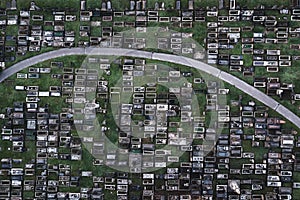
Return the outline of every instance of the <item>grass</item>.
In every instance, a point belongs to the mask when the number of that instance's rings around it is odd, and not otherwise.
[[[12,35],[17,36],[18,30],[18,28],[19,30],[18,25],[9,25],[11,26],[6,26],[5,33],[7,35]]]
[[[6,81],[2,84],[0,84],[0,90],[2,95],[0,96],[1,108],[0,106],[2,114],[4,112],[6,107],[11,107],[13,102],[18,101],[22,101],[25,97],[25,92],[19,92],[15,91],[14,86],[14,82],[12,81]]]
[[[13,85],[39,85],[41,89],[49,89],[49,85],[60,85],[60,81],[55,79],[51,79],[50,74],[42,74],[41,79],[37,80],[30,79],[26,80],[16,79],[12,76],[9,81],[14,81],[9,85],[5,84],[1,84],[0,87],[1,91],[6,92],[6,91],[11,94],[11,98],[3,98],[1,106],[2,109],[7,106],[11,106],[12,101],[24,101],[25,96],[25,92],[15,92]],[[82,153],[83,161],[65,161],[53,159],[49,159],[49,164],[71,164],[72,168],[72,173],[77,172],[81,170],[92,170],[94,175],[99,176],[103,176],[104,172],[114,171],[108,167],[104,166],[100,166],[96,167],[92,165],[86,165],[86,163],[93,163],[93,157],[87,149],[84,149]],[[64,98],[53,98],[50,102],[49,98],[41,98],[40,105],[44,104],[49,103],[50,108],[50,112],[57,113],[61,112],[62,108],[67,106],[64,102]],[[71,56],[67,57],[55,59],[55,61],[64,61],[64,67],[78,67],[81,66],[74,63],[81,63],[85,57]],[[28,148],[27,154],[21,155],[24,161],[22,164],[23,166],[31,160],[35,154],[35,141],[29,141],[25,143]],[[92,187],[92,178],[82,178],[80,181],[80,187]],[[20,154],[16,154],[10,151],[6,151],[9,153],[1,154],[0,158],[3,157],[19,158]],[[79,192],[79,188],[61,188],[61,186],[58,190],[68,192]],[[0,145],[4,150],[11,147],[11,142],[1,141]],[[35,67],[49,66],[51,61],[46,61],[46,62],[37,64]],[[56,73],[61,73],[63,68],[53,68],[52,71]],[[30,198],[32,194],[29,192],[25,192],[24,197]],[[67,153],[65,148],[59,148],[59,152],[63,152]],[[28,69],[21,71],[25,73],[29,70]],[[111,194],[107,193],[106,195],[108,196]],[[114,118],[111,115],[110,119]]]
[[[280,67],[280,69],[279,73],[276,73],[276,75],[273,73],[268,73],[264,67],[256,67],[255,70],[258,77],[279,77],[281,82],[284,83],[293,84],[295,87],[295,92],[298,93],[300,92],[299,89],[299,82],[300,68],[295,65],[294,65],[290,67]],[[300,113],[300,109],[299,111],[300,102],[298,101],[293,102],[295,103],[291,103],[291,100],[283,100],[276,96],[273,96],[273,98],[293,112],[297,115],[299,115]]]
[[[52,47],[48,47],[44,48],[41,48],[41,51],[39,52],[28,52],[23,56],[16,56],[16,60],[13,62],[6,63],[6,68],[7,68],[21,61],[26,59],[37,55],[43,53],[48,52],[54,50],[54,48]]]
[[[57,0],[46,1],[42,0],[35,0],[36,5],[41,8],[46,9],[44,10],[52,9],[69,10],[79,10],[80,8],[80,1],[74,0],[67,0],[63,1]],[[19,9],[28,9],[30,6],[30,1],[26,0],[18,0],[17,3],[18,10]]]
[[[243,145],[243,151],[246,152],[255,152],[255,162],[258,163],[262,163],[263,159],[265,154],[269,152],[270,149],[269,148],[259,147],[255,147],[255,151],[253,151],[253,148],[251,144],[252,141],[248,140],[244,140],[242,141]]]
[[[65,22],[65,31],[74,31],[75,33],[75,46],[77,46],[79,38],[79,31],[80,23],[77,19],[77,21],[71,22]],[[78,16],[77,17],[78,19]]]
[[[300,172],[293,172],[293,178],[294,182],[299,182],[300,180]],[[293,198],[297,199],[298,198],[300,197],[300,189],[293,189]]]
[[[263,159],[265,154],[269,152],[270,148],[259,147],[255,147],[255,149],[253,149],[251,145],[251,141],[242,140],[243,151],[246,152],[254,152],[255,154],[255,159],[256,163],[261,163]],[[235,88],[234,90],[232,86],[225,84],[226,87],[230,89],[229,99],[232,100],[237,100],[239,99],[239,95],[242,95],[243,99],[242,100],[242,104],[245,105],[247,104],[249,100],[253,100],[251,97],[243,93]],[[245,162],[248,160],[240,159],[233,159],[231,160],[230,161],[230,166],[236,168],[240,168],[240,166]],[[296,130],[299,135],[299,128],[287,121],[287,123],[282,126],[282,129],[292,130]],[[284,119],[284,116],[281,116],[278,113],[273,110],[269,109],[268,113],[270,117],[276,117],[280,116],[281,117],[279,118]],[[250,129],[244,129],[246,135],[247,134],[251,134],[255,133],[253,128],[248,128]],[[300,176],[295,176],[295,173],[294,176],[294,180],[295,182],[300,181]],[[300,193],[296,190],[294,190],[294,196],[296,196]],[[271,150],[278,152],[281,150],[272,148]],[[260,105],[262,104],[256,101],[256,105]],[[243,177],[241,176],[237,176],[241,178]],[[262,191],[266,191],[264,190],[269,188],[266,188]],[[263,177],[265,176],[260,176]]]
[[[50,74],[41,74],[41,79],[16,79],[15,75],[10,78],[0,85],[0,90],[2,94],[10,94],[8,95],[1,95],[0,98],[1,103],[0,110],[1,113],[4,113],[6,107],[12,107],[13,102],[25,102],[26,92],[20,91],[16,91],[13,86],[19,85],[23,85],[27,86],[31,85],[38,85],[41,91],[48,91],[50,86],[61,86],[61,81],[57,79],[52,79]],[[11,151],[7,151],[7,149],[12,147],[12,143],[9,141],[0,141],[0,145],[5,154],[3,152],[0,156],[0,158],[4,158],[8,157],[13,158],[22,158],[23,160],[20,166],[14,166],[17,167],[24,167],[26,163],[30,162],[34,158],[35,152],[36,154],[35,140],[31,141],[25,139],[25,145],[28,150],[24,153],[16,153]],[[38,103],[41,105],[49,104],[50,108],[50,112],[55,113],[60,113],[63,107],[67,106],[64,101],[64,98],[54,97],[47,98],[45,97],[40,97],[41,101]],[[64,60],[66,66],[70,66],[73,61],[78,61],[80,64],[80,60],[83,60],[83,57],[77,56],[70,57],[60,58],[55,61],[60,61]],[[33,66],[36,67],[50,67],[50,61],[46,61]],[[62,73],[62,69],[56,68],[52,68],[52,73]],[[32,195],[28,191],[25,195],[25,197]],[[28,73],[28,69],[21,71],[24,73]],[[1,119],[1,125],[4,125],[4,121]]]
[[[12,95],[0,97],[2,111],[4,112],[4,107],[11,106],[11,102],[16,101],[21,101],[25,96],[25,92],[15,92],[10,83],[0,84],[0,91],[4,94],[12,94]],[[93,158],[85,148],[83,155],[84,160],[81,162],[72,161],[72,171],[85,170],[91,170],[98,175],[103,175],[104,172],[112,169],[105,167],[95,167],[91,165],[86,165],[86,163],[92,163]],[[35,0],[36,4],[41,7],[49,8],[54,6],[61,9],[68,8],[73,4],[75,9],[79,9],[79,1],[70,0],[64,1],[55,0],[49,1]],[[15,85],[28,84],[38,84],[42,82],[39,87],[43,90],[47,90],[49,86],[59,84],[59,81],[52,79],[47,75],[42,75],[39,83],[35,83],[35,80],[20,80],[11,79]],[[296,66],[291,68],[282,68],[279,75],[282,81],[292,82],[298,87],[298,76],[300,72]],[[204,46],[204,38],[206,38],[206,25],[203,23],[194,23],[194,29],[178,29],[179,31],[188,32],[193,32],[195,40]],[[107,116],[111,129],[108,136],[110,140],[116,143],[118,136],[117,127],[113,120],[111,111]],[[235,88],[225,84],[226,87],[231,89],[230,99],[238,99],[239,95],[243,96],[242,102],[245,104],[253,98],[245,94]],[[111,88],[119,79],[121,75],[120,67],[112,65],[111,69],[112,73],[111,77],[104,76],[109,82]],[[65,61],[66,65],[77,67],[82,63],[81,57],[66,57],[57,59]],[[260,0],[255,2],[248,0],[241,0],[237,3],[243,6],[253,7],[257,6],[257,2],[269,5],[273,4],[273,1],[267,0],[264,1]],[[195,0],[195,7],[215,6],[219,4],[217,0]],[[65,105],[62,98],[55,98],[50,102],[50,106],[55,108],[54,112],[59,112]],[[112,5],[117,10],[123,10],[129,7],[129,1],[123,1],[113,0]],[[92,9],[101,7],[101,2],[94,0],[87,0],[87,7]],[[75,22],[66,23],[66,30],[79,30],[80,23],[77,21]],[[176,68],[192,71],[195,76],[203,76],[194,69],[190,69],[186,67],[172,64],[167,65]],[[87,177],[80,180],[81,187],[91,187],[91,180]],[[263,148],[257,149],[255,159],[260,160],[267,149]],[[231,165],[239,167],[248,160],[244,160],[232,159]],[[241,44],[239,43],[229,52],[233,54],[241,54]],[[24,0],[19,0],[18,3],[19,8],[29,8],[29,2]],[[116,192],[105,191],[105,199],[115,199]],[[263,68],[257,68],[256,73],[257,76],[265,75],[274,76],[274,74],[267,74]],[[245,66],[251,66],[252,58],[248,55],[244,55],[244,60]],[[299,115],[299,109],[294,108],[300,104],[290,105],[288,101],[281,102],[292,109],[298,109],[293,112]],[[172,8],[175,4],[175,0],[168,0],[164,3],[166,8]],[[97,36],[101,34],[100,28],[91,28],[92,36]],[[240,73],[232,73],[236,76],[246,81],[251,84],[253,80],[249,78],[242,77]],[[174,12],[168,11],[161,11],[159,16],[172,16]],[[7,34],[14,34],[16,30],[15,26],[8,27]],[[244,150],[253,151],[247,140],[244,144]],[[16,62],[28,57],[35,55],[35,53],[29,53],[24,57],[18,57]],[[287,54],[291,53],[287,45],[281,50]],[[154,7],[155,0],[151,0],[147,2],[149,7]],[[134,21],[134,17],[129,17],[125,16],[121,19],[125,21],[130,20]],[[41,104],[46,104],[49,100],[45,98],[41,98]],[[256,27],[255,32],[264,32],[262,27]],[[3,147],[8,149],[10,142],[3,142]],[[204,103],[203,95],[197,95],[200,102]],[[183,8],[187,8],[187,0],[181,2]],[[100,122],[104,120],[104,115],[97,115]],[[53,50],[53,48],[43,48],[41,52]],[[253,35],[251,32],[248,33],[242,36],[248,37]],[[34,155],[34,147],[28,155],[29,156]],[[61,191],[78,190],[66,188]],[[5,6],[5,1],[1,1],[0,6]],[[76,34],[76,41],[80,40],[77,32]],[[165,169],[161,169],[158,173],[164,173]],[[288,1],[279,0],[286,5]],[[49,65],[49,61],[46,61],[43,65]],[[187,81],[192,82],[192,78],[187,78]],[[28,143],[29,146],[34,146],[34,143]],[[59,73],[61,69],[53,69]],[[29,192],[25,194],[30,196],[33,195]],[[277,46],[270,46],[270,48],[277,48]],[[7,156],[16,156],[14,155],[4,154]],[[233,24],[231,23],[233,27],[239,23]],[[291,52],[293,56],[297,52]],[[289,123],[285,126],[290,127]],[[295,178],[299,179],[298,174]],[[182,160],[186,160],[185,156]],[[162,25],[157,23],[157,26]],[[201,103],[201,108],[204,106]],[[274,113],[275,116],[279,115]]]
[[[219,1],[217,0],[195,0],[194,3],[194,8],[201,8],[212,7],[217,6]]]
[[[194,27],[191,29],[186,29],[175,27],[171,27],[174,29],[181,32],[193,32],[194,34],[193,38],[203,46],[205,45],[204,40],[206,37],[206,24],[204,23],[194,22]],[[51,2],[38,0],[36,4],[41,7],[53,7],[68,8],[70,4],[74,5],[74,9],[78,11],[79,7],[79,2],[72,0],[62,2],[57,0]],[[87,42],[88,38],[79,38],[78,31],[80,25],[84,25],[84,23],[77,21],[75,22],[66,22],[66,30],[77,30],[76,33],[75,43],[77,44],[79,40]],[[297,79],[297,75],[299,71],[297,68],[292,69],[294,73],[290,73],[291,69],[287,68],[285,72],[279,74],[283,81],[287,81],[291,80],[294,82],[298,83]],[[282,44],[281,49],[283,54],[297,55],[296,51],[291,51],[289,48],[289,44],[294,43],[296,39],[291,38],[288,45]],[[215,1],[199,1],[195,1],[195,7],[204,7],[209,6],[218,5],[218,1],[214,0]],[[112,1],[113,8],[115,4],[116,10],[128,8],[128,1]],[[87,8],[93,9],[101,7],[101,3],[95,0],[87,1]],[[176,11],[171,11],[159,11],[159,16],[173,16],[180,14]],[[12,63],[7,64],[8,67],[17,62],[26,58],[36,55],[36,53],[29,52],[23,57],[17,57],[16,61]],[[224,25],[233,26],[243,26],[250,25],[253,23],[247,22],[243,22],[229,23],[225,22]],[[234,46],[234,49],[229,50],[231,54],[241,54],[241,44],[239,43]],[[97,27],[91,27],[91,36],[101,36],[101,29]],[[8,26],[5,34],[12,34],[16,33],[18,26]],[[278,45],[266,44],[263,46],[259,44],[255,44],[255,48],[278,48]],[[23,9],[29,6],[28,2],[24,0],[19,0],[18,5],[19,9]],[[242,76],[238,73],[234,72],[229,72],[240,78],[247,81],[248,83],[252,84],[253,80]],[[252,60],[250,55],[245,55],[244,59],[245,63],[245,66],[251,66]],[[129,16],[124,16],[119,18],[116,18],[116,20],[130,21],[134,21],[136,18]],[[166,8],[172,8],[175,4],[175,0],[164,1]],[[238,1],[237,4],[246,5],[252,7],[252,1],[243,0],[245,1]],[[256,25],[254,28],[254,32],[264,32],[265,28],[262,26]],[[147,2],[147,7],[153,7],[156,1],[152,0]],[[265,74],[265,71],[261,71],[260,69],[256,69],[255,75]],[[53,50],[53,48],[42,48],[40,53],[49,51]],[[53,15],[48,12],[42,11],[46,17],[51,16],[53,19]],[[186,8],[187,4],[187,1],[181,1],[182,8]],[[297,115],[299,109],[295,108],[293,108],[298,105],[290,106],[295,112]],[[106,22],[102,25],[105,26],[110,26],[112,22]],[[154,22],[154,26],[163,26],[163,23],[155,23]],[[241,36],[252,36],[252,32],[246,32],[250,34]],[[258,1],[261,3],[265,3],[270,1],[266,0],[264,1]],[[79,17],[78,12],[74,12],[78,19]],[[120,31],[128,29],[124,27],[125,28],[120,28]],[[284,104],[289,104],[289,102],[284,102]],[[153,23],[150,23],[149,22],[150,27]],[[281,68],[284,70],[286,68]],[[104,24],[108,23],[107,25]],[[227,69],[224,70],[228,71]]]
[[[230,54],[234,54],[238,55],[242,54],[242,46],[240,42],[238,43],[236,45],[235,44],[233,49],[230,49]]]
[[[230,159],[230,169],[242,169],[242,165],[245,164],[249,164],[250,162],[250,160],[248,159],[241,158],[237,159]]]
[[[116,199],[117,195],[117,191],[104,190],[104,198],[107,199]]]
[[[239,100],[239,96],[242,96],[242,104],[244,105],[248,104],[249,101],[253,101],[257,104],[255,105],[263,105],[263,104],[255,99],[252,98],[252,97],[236,88],[233,86],[227,83],[225,83],[225,87],[229,89],[230,89],[230,93],[228,95],[228,100]],[[268,111],[269,112],[274,116],[279,116],[283,119],[285,119],[285,117],[280,115],[275,111],[269,108]],[[294,126],[294,125],[288,122],[287,122],[286,126],[289,126],[295,128],[297,130],[299,129]]]
[[[101,37],[101,33],[102,33],[101,27],[91,27],[91,36],[96,37]]]
[[[265,67],[255,67],[255,77],[276,77],[280,78],[281,83],[285,83],[292,84],[295,86],[295,93],[299,93],[300,92],[299,87],[299,81],[300,69],[297,64],[296,64],[289,67],[279,67],[279,71],[278,73],[274,73],[268,72],[267,71]],[[299,110],[300,102],[296,101],[292,103],[291,104],[291,100],[283,100],[281,99],[277,96],[272,96],[275,100],[282,104],[297,115],[299,115],[300,113],[300,108]],[[228,67],[224,66],[220,66],[222,67],[218,67],[218,68],[235,76],[244,81],[250,85],[253,85],[253,77],[247,77],[243,76],[240,72],[233,72],[229,71]],[[251,55],[243,55],[244,57],[244,66],[251,66],[252,60]],[[238,48],[238,47],[233,49],[231,53],[234,54],[240,54]]]
[[[194,35],[193,33],[193,39],[199,43],[203,48],[205,44],[204,43],[206,36],[207,32],[206,29],[206,25],[203,23],[194,23],[193,31]]]
[[[118,144],[119,133],[118,130],[118,125],[116,124],[115,117],[112,112],[111,106],[108,106],[108,111],[105,117],[107,125],[108,123],[110,128],[110,129],[111,130],[107,131],[106,136],[110,141],[116,145]]]
[[[101,1],[93,0],[89,0],[91,1],[87,1],[86,5],[87,9],[90,9],[101,8]]]
[[[0,155],[0,159],[5,158],[20,159],[21,157],[22,161],[20,164],[13,164],[13,167],[25,168],[25,164],[29,163],[33,158],[33,154],[34,156],[36,153],[35,141],[25,141],[25,146],[27,149],[26,151],[22,153],[10,151],[6,150],[9,148],[12,148],[12,144],[10,141],[6,141],[0,140],[0,145],[2,149],[1,152],[2,152]],[[1,176],[0,178],[2,179],[4,178],[5,180],[5,177]],[[3,153],[4,152],[6,153]]]
[[[252,55],[246,54],[243,55],[244,66],[247,67],[251,67],[252,65]]]
[[[236,4],[241,6],[242,7],[247,7],[248,9],[257,7],[259,5],[263,5],[270,8],[271,7],[274,5],[282,5],[286,7],[288,7],[290,6],[290,2],[285,0],[280,0],[276,1],[276,4],[274,1],[270,0],[258,0],[254,1],[250,0],[237,0]]]
[[[109,168],[104,166],[96,167],[85,163],[92,163],[93,158],[86,148],[83,152],[83,161],[79,162],[75,161],[71,162],[72,166],[72,172],[77,172],[80,170],[92,170],[94,174],[100,176],[107,171],[113,171]],[[12,94],[9,98],[3,97],[1,102],[1,107],[5,105],[11,105],[11,102],[20,99],[24,99],[25,93],[21,92],[16,92],[10,87],[0,84],[1,92]],[[203,41],[206,36],[205,24],[197,23],[194,27],[195,32],[194,37],[200,44],[204,44]],[[80,60],[75,57],[65,57],[57,60],[65,61],[66,65],[79,67]],[[119,79],[118,73],[120,76],[121,70],[117,67],[112,67],[112,72],[113,76],[107,77],[110,81],[110,87]],[[41,89],[48,89],[49,86],[57,83],[56,81],[51,79],[46,75],[41,77],[41,82],[46,84],[41,84]],[[200,7],[217,5],[218,1],[211,1],[207,0],[205,1],[196,1],[194,5]],[[128,1],[113,1],[113,6],[120,10],[128,6]],[[53,2],[59,8],[68,7],[75,1],[59,1],[57,0]],[[92,187],[91,178],[82,178],[80,181],[80,187]],[[30,149],[28,153],[28,157],[23,160],[29,160],[31,156],[35,154],[34,143],[26,143]],[[79,22],[67,24],[66,30],[78,30],[79,24]],[[116,195],[116,192],[105,191],[105,199],[115,199]],[[63,102],[54,100],[56,101],[50,103],[50,107],[55,107],[58,113],[61,108],[53,105],[57,104],[64,108]],[[114,125],[109,121],[112,127],[112,136],[111,140],[114,141],[117,139],[117,133]],[[92,8],[100,6],[98,1],[88,1],[88,7]],[[241,166],[245,161],[236,159],[231,161],[232,165]],[[38,6],[52,6],[53,0],[50,4],[41,0],[36,2]],[[19,0],[18,4],[22,8],[28,8],[28,1],[23,1]],[[78,188],[60,188],[60,191],[67,191],[78,192]],[[174,6],[175,0],[166,1],[166,7]],[[10,142],[4,142],[2,147],[7,148],[11,146]],[[237,48],[232,51],[240,54],[241,50],[238,44]],[[250,97],[244,95],[243,102],[249,101]],[[64,161],[58,161],[50,160],[49,163],[64,163]],[[26,84],[35,84],[34,80],[27,80]],[[94,35],[101,34],[92,28],[92,34]],[[47,103],[49,99],[43,98],[40,102]],[[238,97],[241,93],[234,94],[231,92],[232,97]],[[180,157],[181,161],[187,160],[188,156]],[[22,84],[22,80],[17,80],[14,84]],[[165,169],[162,169],[155,173],[165,173]],[[193,70],[182,66],[179,68],[186,70]],[[35,54],[29,52],[26,56],[30,57]],[[186,8],[186,1],[182,3],[182,7]],[[14,33],[14,27],[7,31],[13,33]],[[5,156],[13,157],[19,154],[13,155],[5,154]],[[32,193],[28,192],[25,196],[31,197]],[[161,15],[168,15],[168,12],[161,12]],[[191,78],[187,78],[188,82],[192,82]],[[74,7],[78,8],[79,4],[78,2]],[[65,161],[66,165],[70,163],[70,161]],[[114,119],[111,115],[107,118]],[[139,179],[133,179],[138,183]],[[18,62],[22,58],[17,58]],[[245,145],[245,149],[250,148]],[[258,159],[262,157],[259,154]],[[179,66],[173,65],[174,68]],[[52,50],[53,49],[48,49],[45,51]],[[44,65],[48,65],[47,61]],[[59,69],[55,69],[59,73]],[[290,80],[289,76],[286,80]],[[297,76],[294,76],[296,81]]]
[[[32,191],[24,191],[23,193],[23,197],[26,198],[30,199],[34,198],[34,192]]]
[[[165,9],[173,9],[175,6],[175,0],[164,0],[166,1],[161,0],[155,1],[157,0],[149,0],[147,3],[147,7],[152,8],[156,7],[155,6],[156,1],[157,2],[160,3],[160,6],[163,1],[165,5],[165,7],[164,5]]]

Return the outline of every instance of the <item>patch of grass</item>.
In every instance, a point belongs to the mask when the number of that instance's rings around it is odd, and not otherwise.
[[[105,190],[104,191],[104,198],[107,199],[116,199],[117,195],[117,191]]]
[[[230,168],[233,169],[242,169],[242,165],[245,164],[249,164],[250,162],[250,160],[249,159],[241,158],[237,159],[231,158],[230,161]]]
[[[10,35],[11,36],[12,35],[17,36],[18,30],[18,28],[19,30],[18,25],[9,25],[8,27],[7,25],[5,31],[6,35]]]
[[[234,54],[238,55],[242,54],[242,47],[241,42],[237,42],[239,43],[235,44],[233,49],[230,49],[230,54]]]
[[[91,27],[91,36],[97,37],[101,37],[102,32],[101,27]]]
[[[111,107],[109,104],[108,108],[107,113],[105,117],[107,125],[108,124],[109,124],[110,130],[106,132],[106,136],[110,141],[116,145],[117,145],[119,136],[118,127],[118,125],[116,123],[114,113],[113,115]]]
[[[193,39],[195,39],[203,48],[205,44],[204,43],[205,39],[207,34],[206,25],[205,23],[194,23],[193,32]]]
[[[245,67],[249,67],[252,66],[252,55],[246,54],[244,54],[243,57],[244,65]]]
[[[241,6],[242,7],[247,7],[249,9],[257,7],[259,5],[263,5],[269,8],[273,6],[274,5],[279,5],[277,6],[281,5],[287,7],[291,6],[290,5],[289,1],[281,0],[277,0],[276,2],[272,0],[258,0],[254,1],[250,0],[237,0],[236,4]]]
[[[44,0],[35,0],[35,2],[37,6],[46,10],[52,9],[69,10],[78,10],[79,12],[80,6],[80,1],[74,0],[63,0],[65,1],[57,0],[46,1]],[[30,1],[26,0],[18,0],[17,3],[18,10],[19,9],[29,9],[30,7]]]
[[[25,98],[25,92],[19,92],[14,89],[15,83],[14,81],[8,80],[1,84],[0,85],[0,90],[2,95],[0,97],[1,106],[0,107],[1,112],[4,112],[6,107],[11,107],[13,106],[12,103],[18,101],[23,101]]]
[[[295,182],[299,182],[300,180],[300,172],[293,172],[293,181]],[[300,189],[293,189],[293,198],[297,199],[298,198],[300,197]]]
[[[253,142],[249,140],[244,140],[242,141],[243,145],[243,151],[246,152],[251,152],[255,153],[255,159],[256,163],[262,163],[262,161],[264,157],[265,154],[269,152],[269,149],[267,148],[261,147],[257,147],[253,148],[251,144]],[[253,128],[252,130],[254,131]]]
[[[35,195],[34,196],[34,191],[24,191],[23,194],[23,198],[26,198],[24,199],[29,198],[27,199],[31,198],[30,199],[32,198],[33,199]]]
[[[95,0],[90,0],[86,2],[86,8],[89,9],[93,10],[97,8],[101,8],[101,1]]]
[[[218,2],[220,1],[217,0],[195,0],[194,3],[194,8],[200,8],[213,7],[218,6]]]

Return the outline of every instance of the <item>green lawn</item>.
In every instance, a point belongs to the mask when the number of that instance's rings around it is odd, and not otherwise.
[[[36,5],[41,8],[48,9],[55,8],[63,10],[65,9],[68,10],[68,9],[79,10],[80,8],[80,1],[76,0],[63,0],[65,1],[57,0],[46,1],[44,0],[35,0]],[[30,5],[30,1],[26,0],[17,0],[17,5],[18,9],[29,9]]]
[[[241,6],[242,7],[247,6],[248,9],[256,7],[259,5],[263,5],[267,7],[269,7],[276,4],[277,5],[290,6],[290,2],[285,0],[277,0],[275,4],[275,1],[271,0],[254,0],[256,1],[250,0],[237,0],[236,3],[236,4]]]

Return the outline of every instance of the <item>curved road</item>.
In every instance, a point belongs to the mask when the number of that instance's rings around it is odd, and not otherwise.
[[[150,59],[169,62],[172,63],[179,64],[195,68],[212,75],[234,86],[244,92],[255,98],[259,101],[276,111],[294,124],[300,128],[300,118],[288,109],[273,99],[257,89],[243,81],[228,73],[222,71],[218,69],[200,61],[185,57],[181,56],[174,55],[161,53],[155,53],[144,51],[131,49],[115,48],[94,48],[91,47],[87,48],[79,48],[61,49],[41,54],[19,62],[5,70],[0,74],[0,82],[4,81],[7,78],[23,69],[38,63],[51,59],[64,56],[73,55],[98,55],[121,56],[129,56],[133,57]]]

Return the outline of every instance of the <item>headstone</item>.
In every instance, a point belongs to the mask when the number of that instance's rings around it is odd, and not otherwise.
[[[31,1],[31,5],[30,3],[31,7],[30,5],[30,10],[34,11],[35,10],[39,10],[41,9],[37,6],[36,5],[34,1]]]
[[[140,10],[141,8],[141,1],[137,1],[136,4],[136,10]]]
[[[101,10],[105,11],[106,9],[106,2],[102,2],[102,5]]]
[[[87,1],[83,0],[81,2],[81,9],[83,12],[86,8],[86,2]]]
[[[112,10],[112,6],[111,1],[108,1],[107,4],[107,10]]]
[[[146,8],[146,0],[142,0],[142,10],[145,10]]]
[[[162,10],[165,10],[165,4],[166,3],[162,2],[161,7]]]
[[[189,10],[193,10],[194,8],[194,0],[189,0],[188,3],[188,8]]]
[[[219,0],[219,9],[223,9],[224,7],[224,0]]]
[[[130,10],[134,10],[135,6],[135,1],[131,0],[130,3]]]
[[[11,3],[11,10],[16,10],[17,9],[17,5],[16,0],[12,0]]]
[[[236,8],[236,4],[235,0],[230,0],[230,9],[235,9]]]
[[[159,3],[157,1],[155,4],[155,8],[153,9],[158,10],[159,8]]]
[[[176,2],[176,10],[180,10],[181,8],[181,2],[182,1],[178,0]]]

